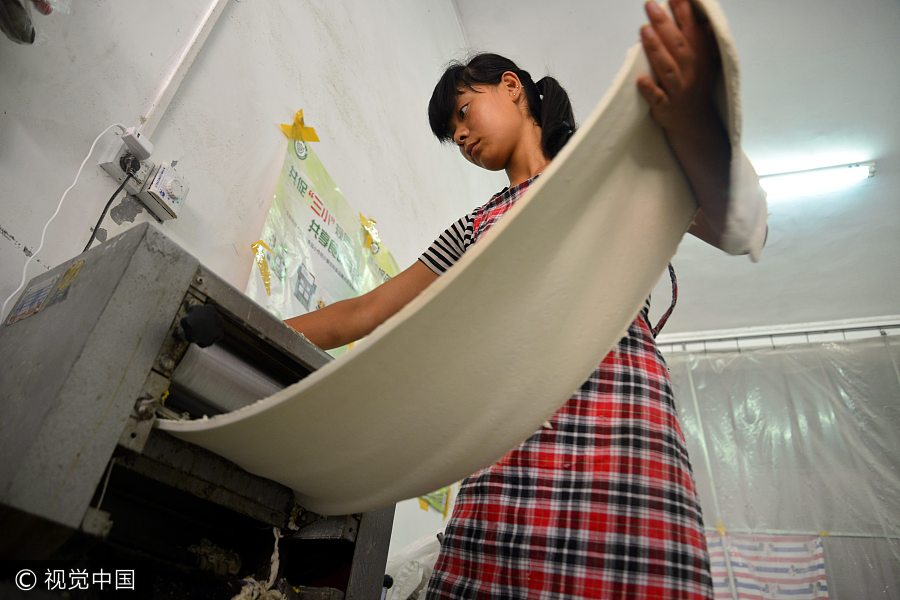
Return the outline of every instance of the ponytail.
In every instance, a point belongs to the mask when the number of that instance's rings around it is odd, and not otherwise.
[[[536,87],[540,94],[540,123],[542,130],[541,144],[545,155],[549,158],[554,158],[572,136],[576,130],[573,110],[567,93],[555,78],[547,76],[537,82]]]

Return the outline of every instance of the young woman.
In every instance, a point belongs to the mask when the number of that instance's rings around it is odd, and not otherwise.
[[[648,303],[635,319],[626,336],[546,426],[495,464],[468,477],[462,484],[428,591],[428,598],[712,598],[712,590],[702,519],[683,437],[676,414],[666,367],[654,343],[655,332],[648,319]],[[506,170],[510,186],[449,228],[412,266],[371,293],[286,321],[317,345],[329,349],[364,336],[410,301],[450,266],[518,200],[573,134],[573,112],[564,89],[550,77],[536,82],[507,58],[486,54],[447,69],[435,89],[428,109],[431,127],[438,139],[455,143],[467,161],[488,170]],[[645,7],[650,23],[641,29],[641,40],[656,78],[642,77],[636,83],[687,175],[702,210],[690,232],[717,245],[727,209],[731,148],[725,130],[712,107],[712,80],[717,68],[716,48],[710,31],[693,11],[689,0],[671,0],[673,20],[652,0]]]

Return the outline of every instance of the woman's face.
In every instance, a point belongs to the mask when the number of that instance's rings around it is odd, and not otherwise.
[[[498,85],[475,85],[473,89],[461,88],[458,93],[455,112],[450,123],[454,141],[458,146],[461,153],[469,162],[486,169],[494,171],[505,169],[521,139],[525,117],[518,99],[522,91],[518,83],[518,78],[504,78]]]

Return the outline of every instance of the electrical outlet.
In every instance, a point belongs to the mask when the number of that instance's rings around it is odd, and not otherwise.
[[[126,177],[126,170],[131,160],[137,160],[122,141],[117,139],[99,162],[99,166],[103,169],[115,180],[120,184]],[[140,161],[140,166],[135,171],[132,178],[125,186],[126,192],[131,195],[138,195],[151,178],[156,166],[150,158]]]
[[[125,185],[125,189],[129,195],[136,197],[159,222],[176,218],[183,204],[189,189],[188,183],[175,169],[176,161],[157,164],[150,159],[138,160],[134,152],[147,153],[152,152],[152,144],[147,140],[132,139],[130,143],[135,149],[129,148],[128,139],[118,138],[105,152],[99,164],[112,178],[121,183],[126,179],[128,170],[134,169],[132,177]],[[132,135],[129,129],[125,135]],[[133,136],[137,138],[140,134]]]
[[[150,181],[138,197],[153,214],[161,221],[177,218],[179,211],[182,207],[189,190],[188,182],[175,170],[175,162],[172,163],[161,163],[156,169]]]

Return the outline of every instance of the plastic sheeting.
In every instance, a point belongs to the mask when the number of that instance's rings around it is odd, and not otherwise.
[[[667,357],[708,527],[730,532],[761,535],[822,532],[831,598],[900,598],[900,368],[900,338],[883,337],[864,341],[700,354],[674,354]]]
[[[427,585],[440,552],[440,544],[436,536],[432,535],[409,544],[388,560],[385,570],[387,575],[391,576],[393,580],[393,586],[386,595],[386,600],[425,600],[427,591]]]

